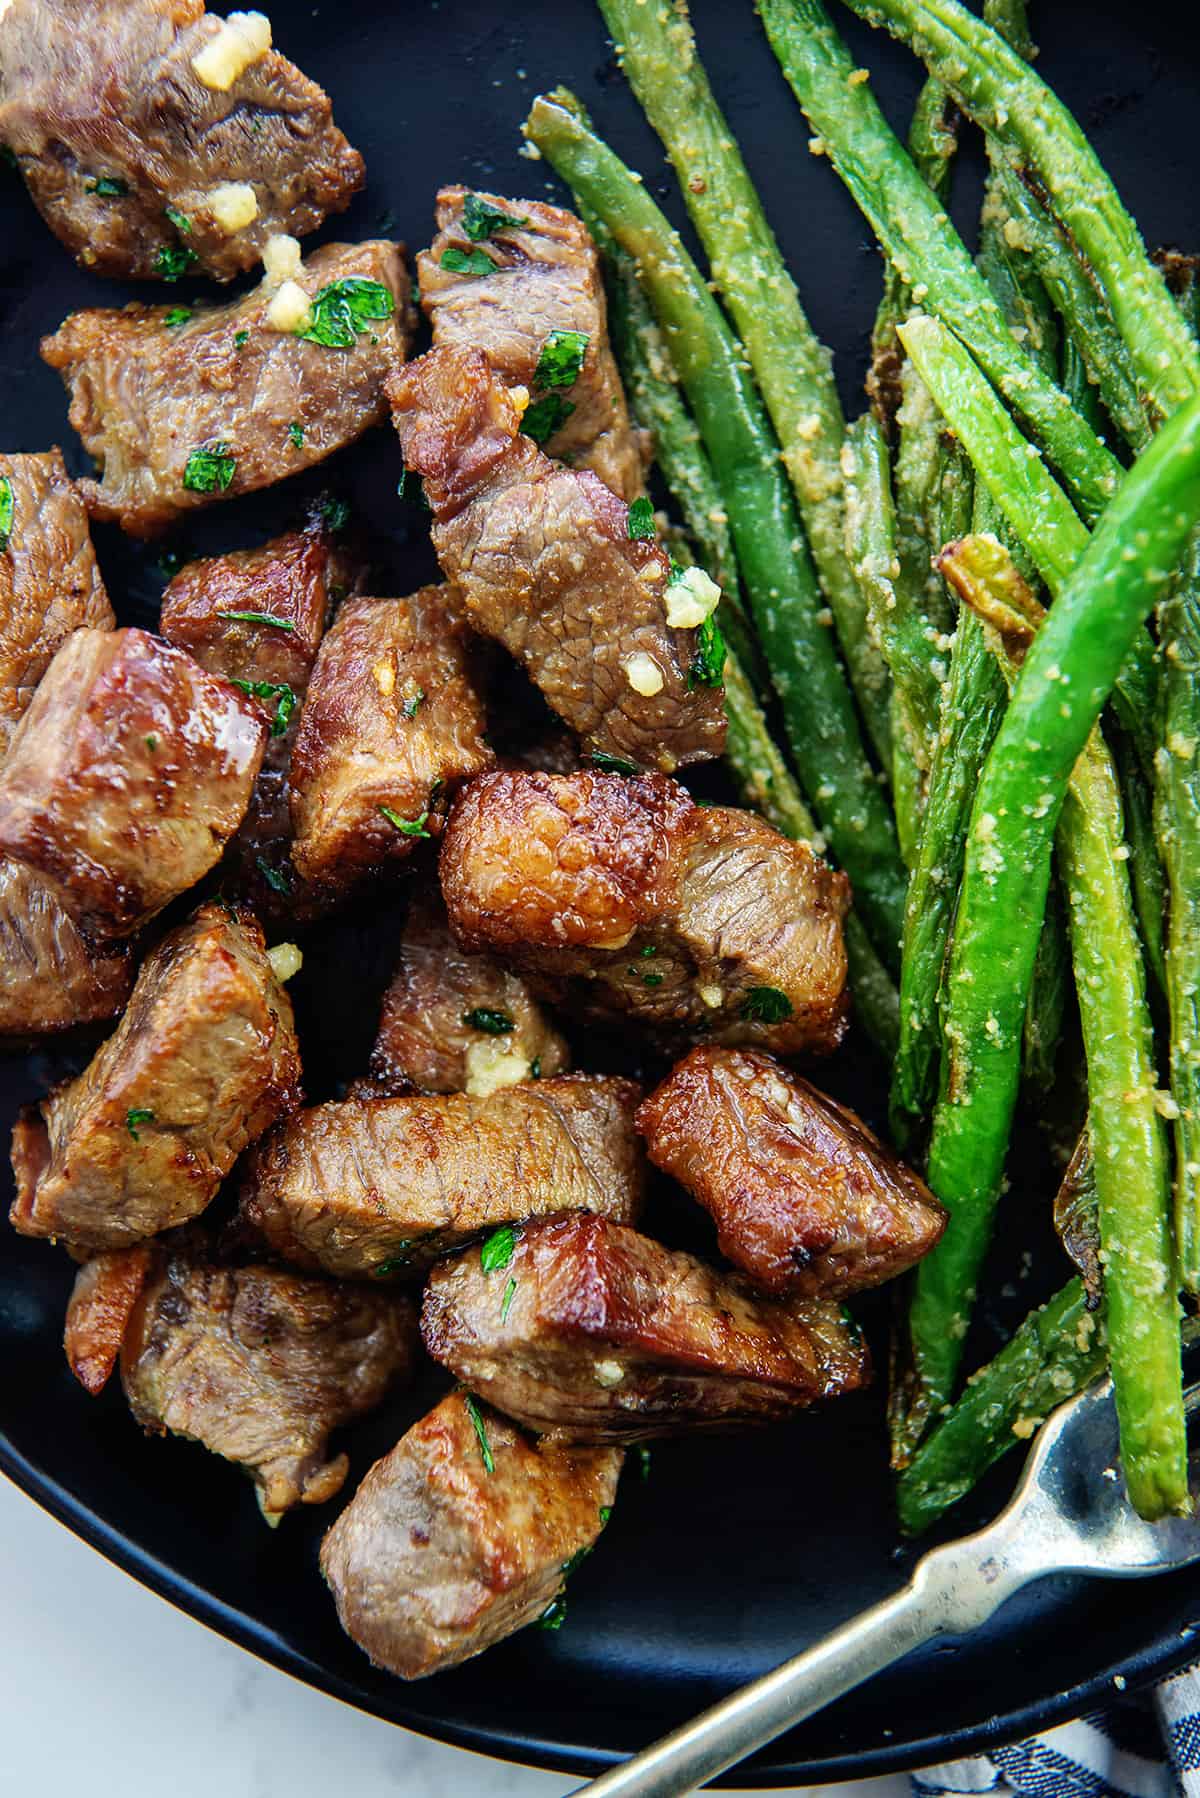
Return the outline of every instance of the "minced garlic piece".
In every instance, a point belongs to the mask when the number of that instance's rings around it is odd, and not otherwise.
[[[1037,1417],[1021,1416],[1012,1423],[1012,1433],[1020,1439],[1025,1440],[1029,1439],[1040,1426],[1041,1419]]]
[[[648,653],[639,651],[625,660],[623,666],[628,683],[633,690],[642,696],[651,697],[657,695],[664,687],[664,677],[660,667]]]
[[[394,660],[382,659],[373,666],[372,674],[380,694],[384,697],[390,697],[395,688],[396,676]]]
[[[531,396],[528,388],[522,385],[518,385],[509,390],[509,398],[516,409],[519,416],[523,416],[529,405]]]
[[[225,234],[231,235],[251,224],[258,215],[259,207],[253,187],[246,183],[223,183],[211,190],[207,196],[205,204],[214,221]]]
[[[293,942],[285,942],[272,947],[267,953],[275,978],[281,983],[285,983],[299,971],[303,964],[303,955],[299,947]]]
[[[702,568],[693,566],[685,569],[678,577],[669,583],[664,596],[666,621],[670,628],[697,628],[707,620],[716,608],[721,595],[721,589]]]
[[[494,1039],[482,1039],[471,1044],[466,1053],[465,1061],[467,1094],[483,1098],[519,1083],[529,1077],[531,1064],[505,1041]]]
[[[294,280],[301,270],[302,264],[301,246],[296,238],[284,233],[278,233],[269,237],[263,249],[262,256],[264,271],[263,285],[269,288],[280,288],[287,280]]]
[[[606,1388],[612,1388],[623,1382],[625,1375],[624,1370],[619,1362],[612,1360],[601,1360],[596,1363],[594,1369],[594,1376],[597,1383]]]
[[[724,997],[722,987],[715,985],[701,985],[698,989],[699,996],[704,1005],[710,1009],[717,1009],[722,1005]]]
[[[307,329],[312,320],[312,309],[309,297],[298,283],[287,279],[273,296],[266,314],[266,323],[271,329],[286,333],[293,333]]]
[[[192,60],[192,68],[198,79],[206,86],[217,91],[227,92],[242,74],[271,48],[272,38],[271,24],[266,15],[258,12],[235,13],[220,22],[218,31]]]

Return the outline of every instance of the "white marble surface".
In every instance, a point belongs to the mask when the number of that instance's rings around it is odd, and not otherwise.
[[[426,1740],[350,1709],[290,1679],[183,1615],[112,1566],[0,1477],[0,1792],[54,1797],[78,1790],[147,1798],[300,1798],[348,1791],[361,1798],[558,1798],[578,1785],[570,1778],[496,1762]],[[844,1798],[908,1798],[908,1781],[898,1777],[809,1790]]]

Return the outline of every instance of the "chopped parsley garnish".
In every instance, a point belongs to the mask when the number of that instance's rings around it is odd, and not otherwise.
[[[156,253],[154,265],[156,274],[165,281],[172,282],[180,279],[197,259],[196,253],[190,248],[179,245],[163,245]]]
[[[840,1308],[841,1319],[845,1327],[852,1346],[858,1347],[862,1340],[862,1332],[855,1318],[846,1305],[842,1304]]]
[[[178,209],[171,205],[167,205],[164,209],[164,215],[176,230],[183,235],[189,235],[192,230],[192,221]]]
[[[484,1467],[489,1475],[495,1472],[495,1464],[486,1431],[485,1425],[476,1400],[471,1394],[464,1395],[465,1405],[477,1438]]]
[[[744,1019],[772,1024],[784,1021],[792,1015],[793,1009],[792,1003],[784,993],[770,986],[751,987],[745,993],[740,1015]]]
[[[402,1240],[395,1245],[392,1256],[375,1266],[371,1271],[374,1278],[385,1278],[397,1273],[411,1269],[412,1263],[411,1250],[421,1244],[428,1242],[439,1235],[440,1231],[436,1228]]]
[[[538,1627],[547,1630],[556,1631],[561,1628],[566,1619],[567,1613],[567,1605],[565,1596],[561,1595],[555,1599],[551,1603],[538,1619]]]
[[[609,772],[628,777],[636,776],[639,771],[634,763],[601,750],[592,751],[590,758],[595,768],[599,771]]]
[[[567,1617],[566,1583],[592,1552],[592,1544],[586,1544],[562,1564],[563,1587],[556,1597],[538,1619],[539,1627],[550,1630],[559,1630]],[[600,1512],[602,1525],[607,1522],[606,1512],[611,1516],[611,1507],[602,1507]]]
[[[642,976],[643,984],[648,988],[656,988],[663,983],[664,976],[658,973],[649,972]]]
[[[492,1232],[484,1241],[481,1247],[480,1256],[482,1271],[486,1274],[505,1269],[510,1263],[515,1252],[516,1232],[512,1225],[504,1225]]]
[[[599,1515],[602,1528],[606,1527],[611,1518],[613,1512],[613,1508],[610,1504],[599,1507]]]
[[[194,314],[193,307],[186,305],[177,305],[168,309],[163,320],[165,326],[172,329],[182,326],[191,320]]]
[[[654,539],[656,532],[653,504],[647,496],[641,495],[629,505],[627,523],[628,537],[632,540],[641,540]]]
[[[126,1114],[126,1126],[129,1133],[135,1142],[140,1142],[139,1126],[155,1121],[155,1114],[152,1110],[143,1108],[130,1108]]]
[[[0,554],[8,550],[14,522],[15,504],[11,482],[8,477],[0,477]]]
[[[539,1056],[534,1058],[530,1068],[530,1078],[533,1080],[540,1080],[542,1076],[541,1057]]]
[[[506,1013],[500,1010],[478,1007],[463,1014],[462,1021],[465,1026],[493,1036],[497,1036],[511,1033],[515,1028],[514,1020]]]
[[[507,1283],[502,1302],[499,1316],[501,1324],[505,1323],[514,1297],[517,1289],[517,1280],[511,1276]]]
[[[383,805],[378,808],[390,824],[405,836],[429,838],[432,833],[426,828],[430,815],[430,809],[443,784],[440,780],[435,782],[430,792],[428,803],[416,819],[406,819],[399,816],[393,809]]]
[[[305,329],[295,333],[302,338],[331,348],[354,349],[358,335],[368,333],[370,322],[391,316],[395,310],[395,302],[389,289],[379,282],[358,276],[349,276],[318,291],[311,304],[311,320]]]
[[[538,444],[546,442],[566,421],[575,409],[574,404],[557,393],[547,393],[528,406],[521,420],[521,431]]]
[[[241,329],[234,333],[234,347],[239,350],[244,347],[249,340],[250,333],[248,329]]]
[[[695,650],[688,674],[688,689],[701,685],[717,687],[722,684],[726,655],[726,644],[715,616],[709,616],[697,629]]]
[[[226,492],[232,483],[236,470],[236,459],[227,443],[221,442],[207,447],[192,450],[187,458],[182,483],[185,489],[201,493]]]
[[[418,687],[414,692],[404,699],[401,707],[402,715],[408,719],[414,718],[426,697],[425,691]]]
[[[146,736],[144,740],[147,748],[152,753],[156,752],[158,745],[158,739],[156,735],[152,734]]]
[[[86,183],[86,191],[96,194],[101,197],[125,197],[129,191],[127,182],[123,178],[108,176],[102,176]]]
[[[273,739],[285,734],[297,703],[296,693],[288,683],[274,683],[263,681],[251,681],[234,678],[230,683],[250,696],[266,700],[276,699],[278,703],[271,722],[270,734]]]
[[[638,952],[641,959],[653,958],[657,953],[657,949],[655,945],[651,944],[647,944]]]
[[[231,621],[259,624],[279,629],[288,632],[294,632],[296,628],[295,622],[274,614],[249,610],[223,610],[216,613],[219,618]]]
[[[489,276],[496,271],[497,264],[484,250],[465,251],[452,246],[443,252],[440,258],[440,266],[449,272],[468,274],[478,276]]]
[[[341,532],[348,522],[350,515],[350,505],[343,499],[327,495],[321,498],[317,508],[328,531],[335,534]]]
[[[471,242],[483,242],[498,231],[507,228],[519,228],[531,224],[529,219],[508,214],[491,205],[475,192],[466,194],[463,207],[462,218],[463,229]]]
[[[639,1458],[641,1476],[643,1480],[648,1480],[651,1468],[651,1451],[649,1447],[643,1444],[637,1446],[636,1452]]]
[[[304,441],[304,427],[295,421],[288,425],[288,436],[291,443],[298,448],[303,447]]]
[[[270,887],[279,894],[286,896],[290,895],[292,889],[290,880],[283,870],[274,867],[261,856],[257,856],[256,863],[259,872]]]
[[[535,384],[544,389],[571,387],[580,375],[590,338],[588,334],[570,329],[555,329],[548,334],[542,345],[534,376]]]

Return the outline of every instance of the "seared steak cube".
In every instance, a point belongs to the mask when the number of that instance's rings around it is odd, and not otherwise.
[[[35,203],[51,228],[84,266],[114,276],[172,280],[193,269],[226,280],[254,266],[271,234],[311,232],[332,211],[343,210],[363,181],[363,161],[333,124],[328,97],[287,59],[270,48],[270,27],[261,14],[235,15],[227,24],[194,0],[11,0],[4,17],[4,55],[0,70],[0,140],[14,152]]]
[[[803,844],[786,839],[753,814],[730,808],[696,806],[682,786],[656,774],[633,779],[591,771],[566,776],[499,770],[471,783],[456,804],[443,839],[439,870],[452,929],[468,951],[489,950],[533,979],[547,994],[594,1014],[633,1013],[665,1043],[703,1034],[721,1042],[762,1044],[782,1053],[829,1051],[840,1041],[846,1022],[846,965],[841,923],[849,902],[849,884]]]
[[[291,857],[300,876],[336,896],[370,873],[409,856],[417,843],[440,833],[448,799],[459,783],[489,766],[493,757],[483,738],[484,712],[471,678],[469,637],[449,588],[428,586],[407,599],[356,598],[345,602],[319,651],[291,760],[289,780],[294,839]]]
[[[62,1030],[112,1017],[124,1007],[133,983],[135,967],[128,943],[94,943],[85,936],[48,887],[18,861],[0,857],[0,1036],[22,1036]]]
[[[0,772],[0,855],[13,856],[37,874],[75,919],[97,935],[128,935],[212,868],[245,813],[267,735],[258,707],[228,684],[205,673],[188,655],[136,628],[109,632],[85,629],[75,632],[56,654],[16,732]]]
[[[439,894],[421,895],[412,902],[401,934],[399,963],[385,994],[370,1072],[381,1093],[417,1089],[432,1093],[466,1091],[481,1097],[524,1079],[554,1076],[570,1066],[569,1048],[518,975],[508,972],[490,956],[465,953],[450,933]]]
[[[226,853],[228,878],[260,915],[273,920],[312,909],[291,864],[292,833],[287,777],[303,699],[333,605],[357,588],[361,572],[355,560],[336,545],[329,532],[318,524],[277,538],[258,549],[236,552],[190,563],[172,580],[164,593],[160,627],[163,636],[185,649],[210,672],[251,687],[272,729],[245,819]]]
[[[161,1265],[162,1246],[150,1240],[94,1255],[78,1269],[68,1306],[64,1330],[64,1352],[73,1375],[93,1397],[103,1390],[117,1362],[129,1322],[154,1271]]]
[[[553,462],[522,429],[522,400],[504,387],[481,349],[435,349],[389,379],[388,388],[407,468],[421,476],[433,513],[432,541],[444,573],[460,587],[470,621],[520,660],[555,712],[584,739],[584,748],[669,771],[722,753],[726,723],[719,667],[708,665],[695,611],[676,606],[681,595],[666,550],[655,542],[630,539],[627,507],[592,473]]]
[[[737,1275],[724,1275],[607,1217],[540,1218],[520,1227],[511,1256],[500,1271],[489,1271],[479,1253],[468,1251],[438,1263],[431,1272],[422,1308],[422,1333],[427,1351],[481,1397],[528,1427],[577,1441],[620,1442],[779,1419],[816,1400],[855,1390],[867,1377],[868,1361],[857,1332],[831,1301],[765,1298]]]
[[[296,1504],[324,1503],[342,1488],[349,1466],[347,1455],[328,1456],[329,1434],[375,1407],[396,1382],[411,1373],[416,1346],[415,1312],[406,1299],[380,1291],[311,1279],[263,1266],[223,1267],[211,1261],[201,1241],[184,1231],[175,1239],[109,1255],[81,1269],[67,1317],[67,1358],[90,1391],[100,1390],[119,1350],[123,1385],[134,1417],[148,1433],[181,1435],[244,1467],[255,1480],[260,1508],[271,1523]]]
[[[878,1284],[906,1271],[934,1247],[945,1227],[946,1213],[917,1175],[902,1164],[856,1116],[762,1053],[699,1047],[686,1057],[640,1107],[637,1120],[653,1162],[684,1185],[715,1219],[721,1251],[760,1285],[773,1292],[842,1295]]]
[[[346,1632],[374,1663],[410,1680],[458,1665],[542,1616],[562,1589],[570,1563],[595,1544],[614,1502],[623,1451],[533,1443],[504,1418],[461,1393],[452,1393],[408,1431],[391,1452],[375,1463],[322,1543],[321,1566]]]
[[[238,551],[189,563],[169,582],[163,596],[159,630],[164,638],[188,652],[207,671],[231,679],[289,685],[298,701],[304,696],[337,591],[342,597],[358,572],[319,526],[287,533],[253,550]]]
[[[326,245],[298,267],[293,283],[310,302],[311,327],[303,335],[273,311],[280,299],[269,279],[229,305],[197,309],[187,322],[170,323],[175,308],[139,305],[77,312],[41,344],[43,358],[63,376],[71,396],[69,418],[103,474],[78,484],[90,512],[140,536],[151,535],[191,508],[266,487],[312,466],[356,439],[386,415],[383,378],[403,362],[412,319],[407,272],[397,245],[375,240],[357,245]]]
[[[122,1022],[81,1074],[22,1115],[13,1133],[13,1161],[18,1191],[10,1217],[21,1234],[64,1238],[74,1246],[95,1251],[119,1247],[193,1218],[209,1204],[241,1151],[300,1101],[300,1063],[290,1001],[271,968],[260,928],[251,915],[210,903],[168,936],[144,962]]]
[[[422,305],[432,325],[435,347],[483,349],[504,384],[529,389],[544,418],[546,454],[592,470],[615,494],[630,502],[643,491],[644,468],[608,336],[606,303],[599,255],[589,232],[573,213],[541,202],[517,200],[448,185],[437,196],[438,233],[430,249],[417,258]],[[491,274],[462,270],[461,258],[481,251],[494,264]],[[482,242],[477,233],[493,224]]]
[[[502,1224],[545,1213],[590,1210],[631,1222],[639,1208],[644,1174],[631,1117],[639,1092],[631,1081],[574,1074],[515,1086],[483,1099],[463,1094],[335,1101],[301,1113],[269,1137],[253,1155],[242,1189],[239,1227],[244,1239],[263,1241],[284,1259],[346,1277],[419,1277],[438,1255]]]
[[[0,455],[0,758],[57,648],[78,627],[112,628],[114,618],[91,544],[87,512],[56,448],[42,454]]]

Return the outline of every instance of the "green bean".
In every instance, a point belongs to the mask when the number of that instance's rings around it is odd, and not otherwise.
[[[918,1449],[896,1485],[900,1527],[909,1536],[921,1534],[970,1491],[991,1465],[1031,1436],[1035,1428],[1059,1404],[1085,1388],[1104,1371],[1107,1348],[1102,1316],[1089,1312],[1082,1282],[1075,1278],[1041,1308],[1032,1311],[993,1360],[971,1377],[963,1394]]]
[[[1113,745],[1122,794],[1131,883],[1146,964],[1160,993],[1167,993],[1164,931],[1167,912],[1165,876],[1156,838],[1154,819],[1154,791],[1129,740],[1121,733]]]
[[[931,1418],[950,1399],[1003,1172],[1019,1073],[1021,1029],[1049,884],[1052,839],[1070,775],[1144,618],[1166,583],[1200,511],[1200,405],[1197,400],[1172,418],[1128,474],[1039,630],[986,762],[974,801],[949,971],[941,1090],[934,1116],[929,1161],[929,1184],[952,1213],[946,1235],[918,1269],[911,1318],[913,1373],[900,1449],[913,1449]]]
[[[1023,1029],[1022,1079],[1036,1106],[1042,1106],[1053,1085],[1071,981],[1070,958],[1066,932],[1067,925],[1059,883],[1053,877],[1048,889],[1046,910],[1039,938]]]
[[[899,329],[902,341],[1000,511],[1031,556],[1038,572],[1053,595],[1061,591],[1088,543],[1088,532],[1034,447],[1022,435],[966,349],[937,319],[916,315]],[[1146,632],[1139,630],[1115,691],[1123,725],[1134,739],[1145,767],[1153,769],[1157,675],[1153,645]]]
[[[1090,520],[1100,515],[1115,489],[1121,467],[1071,408],[1061,390],[1041,373],[1031,355],[1014,340],[1000,309],[958,235],[891,130],[865,82],[853,81],[854,65],[818,0],[760,0],[760,12],[774,51],[825,152],[871,224],[889,258],[912,287],[914,300],[931,308],[965,340],[1000,391],[1042,443]]]
[[[578,115],[576,101],[561,92],[536,100],[526,127],[528,137],[636,262],[641,282],[651,300],[717,476],[751,610],[779,697],[794,763],[833,853],[850,877],[861,914],[876,948],[887,962],[897,959],[906,884],[890,813],[862,745],[854,705],[837,657],[776,444],[735,339],[693,261],[648,192]]]
[[[625,74],[674,166],[687,208],[746,351],[781,447],[821,586],[833,615],[846,667],[869,729],[878,693],[887,683],[867,630],[864,602],[844,560],[840,453],[845,425],[828,352],[813,331],[734,138],[708,83],[686,11],[632,0],[598,0]]]
[[[1165,1133],[1157,1112],[1153,1033],[1126,861],[1120,792],[1115,769],[1097,725],[1071,773],[1055,839],[1069,913],[1072,956],[1087,1065],[1090,1135],[1108,1318],[1110,1354],[1127,1487],[1138,1510],[1150,1518],[1189,1507],[1174,1256],[1169,1213],[1169,1173]],[[998,640],[991,645],[1011,686],[1045,616],[1001,548],[980,538],[957,545],[953,568],[962,601],[978,610]]]
[[[932,627],[945,631],[953,620],[945,588],[931,565],[939,540],[944,479],[949,465],[955,461],[955,451],[941,417],[925,385],[910,360],[905,359],[899,370],[901,405],[897,413],[897,448],[892,468],[896,521],[896,545],[904,582],[916,596]]]
[[[871,360],[865,385],[877,417],[889,436],[902,399],[900,383],[901,354],[895,328],[911,307],[911,293],[894,265],[887,261],[884,268],[884,290],[872,329]],[[917,97],[908,138],[908,151],[921,178],[935,195],[944,200],[948,190],[952,163],[958,147],[958,111],[939,82],[927,81]]]
[[[939,992],[958,896],[968,819],[979,776],[1005,708],[1005,688],[987,648],[980,622],[969,612],[960,616],[951,649],[949,670],[935,743],[922,827],[906,905],[900,989],[900,1030],[889,1099],[890,1128],[902,1148],[908,1147],[930,1114],[936,1094],[940,1051]]]
[[[898,557],[896,519],[892,493],[890,459],[883,430],[874,414],[867,412],[848,428],[842,459],[846,488],[846,533],[844,554],[866,599],[868,625],[891,675],[904,729],[898,736],[893,715],[893,753],[908,755],[919,771],[929,770],[945,668],[936,648],[937,635],[924,609],[927,581],[916,584]]]
[[[998,186],[1013,222],[1009,236],[1030,257],[1113,420],[1130,446],[1139,450],[1149,438],[1150,428],[1124,344],[1087,272],[1052,220],[1009,166],[1000,163],[997,173]]]
[[[1158,272],[1149,261],[1135,224],[1072,114],[1002,37],[955,0],[849,0],[852,9],[906,41],[1018,168],[1032,168],[1066,232],[1096,276],[1147,402],[1163,418],[1200,391],[1200,359]]]
[[[751,685],[734,655],[727,658],[724,678],[728,724],[725,759],[737,779],[744,803],[756,809],[785,836],[820,846],[821,840],[816,823],[783,756],[774,742]],[[898,993],[885,968],[873,949],[860,921],[852,910],[846,920],[845,939],[856,1018],[888,1064],[895,1054],[898,1032]]]
[[[1166,957],[1166,985],[1171,1028],[1170,1056],[1176,1166],[1175,1207],[1177,1240],[1184,1286],[1191,1292],[1200,1291],[1200,585],[1195,579],[1170,597],[1160,611],[1160,632],[1164,646],[1164,730],[1158,762],[1155,815],[1169,893]]]
[[[608,288],[610,334],[634,418],[653,435],[656,460],[706,568],[723,590],[719,614],[721,631],[757,690],[765,692],[767,679],[741,601],[739,575],[732,540],[717,481],[697,427],[680,392],[676,374],[652,309],[641,291],[631,259],[608,236],[600,219],[584,217],[604,253]]]
[[[1062,348],[1062,386],[1075,407],[1088,421],[1094,431],[1099,435],[1105,431],[1106,423],[1097,387],[1092,380],[1087,364],[1073,336],[1068,332],[1064,337]]]

